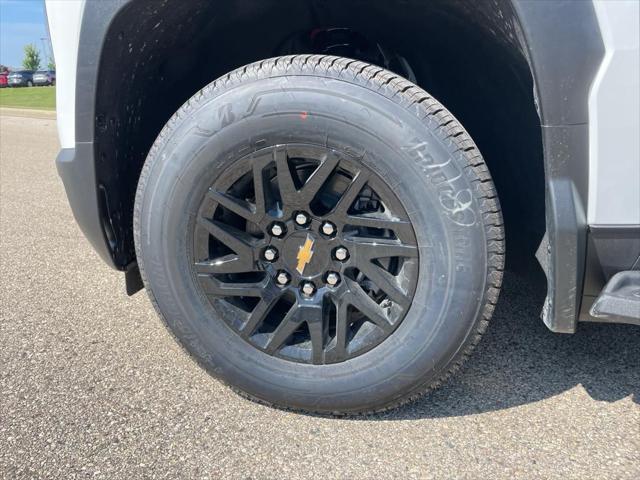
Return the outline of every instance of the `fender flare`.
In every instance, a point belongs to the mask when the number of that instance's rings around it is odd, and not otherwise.
[[[546,233],[536,255],[547,276],[547,296],[542,314],[545,324],[554,332],[575,333],[582,295],[587,245],[587,231],[586,208],[588,196],[589,165],[588,106],[589,91],[604,56],[605,51],[593,3],[564,0],[549,2],[532,2],[513,0],[512,5],[522,33],[521,43],[534,79],[534,93],[541,125],[543,145],[546,189]]]

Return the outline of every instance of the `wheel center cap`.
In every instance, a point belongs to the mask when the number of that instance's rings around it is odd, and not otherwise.
[[[301,277],[310,278],[317,276],[324,272],[328,259],[326,242],[319,239],[309,232],[306,231],[293,233],[285,242],[283,256],[288,268],[293,272]]]

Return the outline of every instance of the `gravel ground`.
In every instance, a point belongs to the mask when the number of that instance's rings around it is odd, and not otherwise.
[[[267,408],[244,400],[203,372],[174,342],[157,318],[144,292],[129,299],[124,292],[123,277],[102,264],[75,224],[53,162],[58,147],[54,119],[15,118],[5,112],[0,118],[0,477],[8,479],[33,478],[199,478],[321,478],[633,478],[640,478],[640,328],[622,325],[582,325],[575,336],[550,334],[537,317],[546,287],[541,273],[532,267],[531,274],[509,272],[505,279],[505,291],[487,334],[463,371],[444,387],[413,404],[383,415],[341,420],[300,415]]]

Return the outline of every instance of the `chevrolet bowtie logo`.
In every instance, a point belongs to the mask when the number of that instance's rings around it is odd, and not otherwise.
[[[306,266],[311,260],[314,252],[312,249],[314,243],[313,239],[308,235],[303,245],[299,249],[297,256],[298,263],[296,269],[302,275]]]

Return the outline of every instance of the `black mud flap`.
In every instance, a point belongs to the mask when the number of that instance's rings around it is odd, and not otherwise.
[[[129,296],[133,295],[144,288],[144,285],[141,276],[139,268],[136,262],[133,262],[127,266],[125,272],[125,276],[126,292]]]

